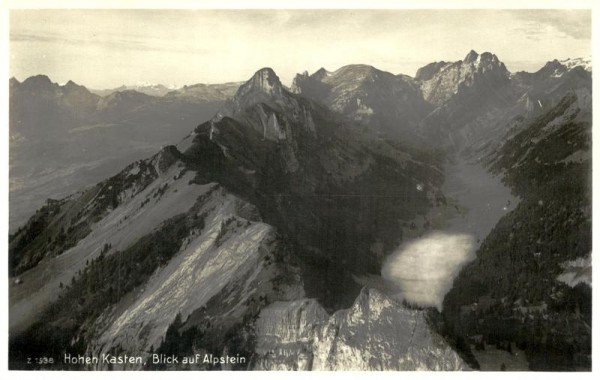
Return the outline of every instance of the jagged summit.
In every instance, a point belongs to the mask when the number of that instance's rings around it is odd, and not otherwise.
[[[583,58],[578,58],[576,59],[571,59],[559,60],[555,59],[546,63],[537,73],[544,72],[549,73],[553,73],[554,76],[559,76],[568,71],[578,68],[580,68],[586,71],[591,72],[591,60],[587,60]]]
[[[479,54],[476,51],[472,50],[471,50],[464,59],[463,62],[466,63],[470,63],[474,62],[479,58]]]
[[[247,81],[241,85],[231,100],[227,102],[217,114],[214,119],[219,120],[225,116],[234,117],[242,112],[255,105],[260,104],[266,104],[272,107],[289,103],[289,97],[290,93],[285,89],[276,73],[270,68],[266,67],[259,70]]]
[[[497,67],[504,71],[507,71],[505,65],[500,61],[496,55],[490,52],[485,52],[479,55],[475,50],[471,50],[467,55],[462,62],[464,64],[475,64],[476,67],[488,68],[493,67]]]
[[[80,91],[82,90],[87,91],[86,87],[78,84],[70,80],[63,85],[57,83],[52,81],[47,75],[40,74],[40,75],[31,76],[26,79],[21,83],[17,80],[15,78],[11,78],[11,84],[21,84],[25,89],[34,90],[59,91],[63,90],[72,91],[76,90]]]
[[[366,64],[350,64],[330,72],[322,68],[311,75],[305,73],[296,75],[292,87],[292,92],[297,93],[323,104],[340,114],[344,115],[357,123],[369,126],[374,133],[412,141],[418,140],[414,133],[417,124],[432,110],[423,98],[418,84],[413,78],[403,75],[397,75]]]
[[[495,67],[499,67],[502,71],[507,72],[508,72],[503,62],[500,61],[496,55],[489,52],[485,52],[480,55],[479,59],[483,66],[484,65],[491,65]]]
[[[457,94],[460,88],[475,88],[481,84],[485,88],[499,88],[505,85],[509,82],[509,73],[505,65],[499,60],[497,56],[489,52],[479,54],[475,51],[471,50],[462,61],[458,61],[451,63],[433,63],[425,66],[417,71],[416,80],[422,83],[421,87],[425,99],[438,107]]]
[[[251,92],[261,91],[271,95],[280,95],[282,91],[283,86],[279,78],[276,74],[273,69],[266,67],[257,71],[246,83],[241,86],[236,94],[236,97],[243,96]]]
[[[540,74],[545,74],[557,76],[558,75],[563,75],[561,74],[568,70],[567,67],[560,62],[556,59],[549,61],[537,72],[535,73]]]
[[[317,79],[320,79],[325,77],[331,74],[330,72],[325,69],[326,68],[321,67],[320,69],[315,72],[312,76],[313,77]]]
[[[307,81],[329,83],[336,83],[342,81],[352,81],[377,78],[380,75],[384,75],[389,74],[378,69],[370,65],[362,64],[349,64],[331,72],[322,67],[310,75],[306,70],[301,74],[297,74],[292,85],[292,92],[301,92],[300,86]]]

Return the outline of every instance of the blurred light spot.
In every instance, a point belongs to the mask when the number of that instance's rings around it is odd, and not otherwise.
[[[388,258],[382,270],[382,277],[398,286],[399,292],[396,297],[421,306],[433,306],[441,310],[444,296],[450,289],[454,279],[464,265],[474,259],[474,237],[468,234],[433,232],[425,236],[402,245]]]

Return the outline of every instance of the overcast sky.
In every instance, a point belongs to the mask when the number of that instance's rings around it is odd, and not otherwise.
[[[493,52],[505,63],[510,71],[536,71],[548,60],[591,56],[591,15],[590,11],[556,10],[481,10],[477,11],[461,10],[258,10],[224,11],[202,10],[149,11],[141,10],[12,10],[10,14],[10,74],[20,80],[36,74],[46,74],[55,82],[63,83],[69,80],[94,88],[109,88],[142,82],[172,84],[215,83],[246,80],[260,67],[270,66],[288,86],[295,74],[307,70],[312,73],[322,66],[331,71],[348,64],[359,63],[372,65],[382,70],[414,76],[418,68],[432,61],[462,59],[471,50]]]

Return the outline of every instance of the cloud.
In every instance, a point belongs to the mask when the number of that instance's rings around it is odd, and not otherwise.
[[[518,11],[510,11],[514,16],[526,22],[526,26],[521,28],[516,28],[526,34],[526,36],[532,39],[541,38],[542,35],[547,35],[548,29],[557,31],[567,37],[573,38],[578,40],[591,38],[591,11],[587,10],[522,10]]]
[[[188,53],[207,54],[209,50],[192,46],[179,44],[175,42],[159,38],[151,39],[147,37],[143,38],[127,37],[121,35],[113,36],[104,35],[100,37],[95,35],[83,36],[69,36],[62,34],[57,34],[47,33],[43,35],[32,33],[26,33],[14,32],[10,34],[10,41],[13,43],[23,42],[21,43],[41,43],[67,45],[84,48],[95,47],[100,48],[150,52],[154,51],[159,52]]]

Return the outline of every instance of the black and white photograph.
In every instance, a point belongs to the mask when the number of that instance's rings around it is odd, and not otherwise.
[[[344,8],[344,4],[285,8],[238,3],[238,7],[205,6],[126,8],[21,6],[16,2],[6,2],[6,75],[3,219],[6,239],[5,338],[7,376],[59,371],[375,371],[588,372],[592,371],[592,2],[528,8],[475,7],[417,8],[407,2]]]

